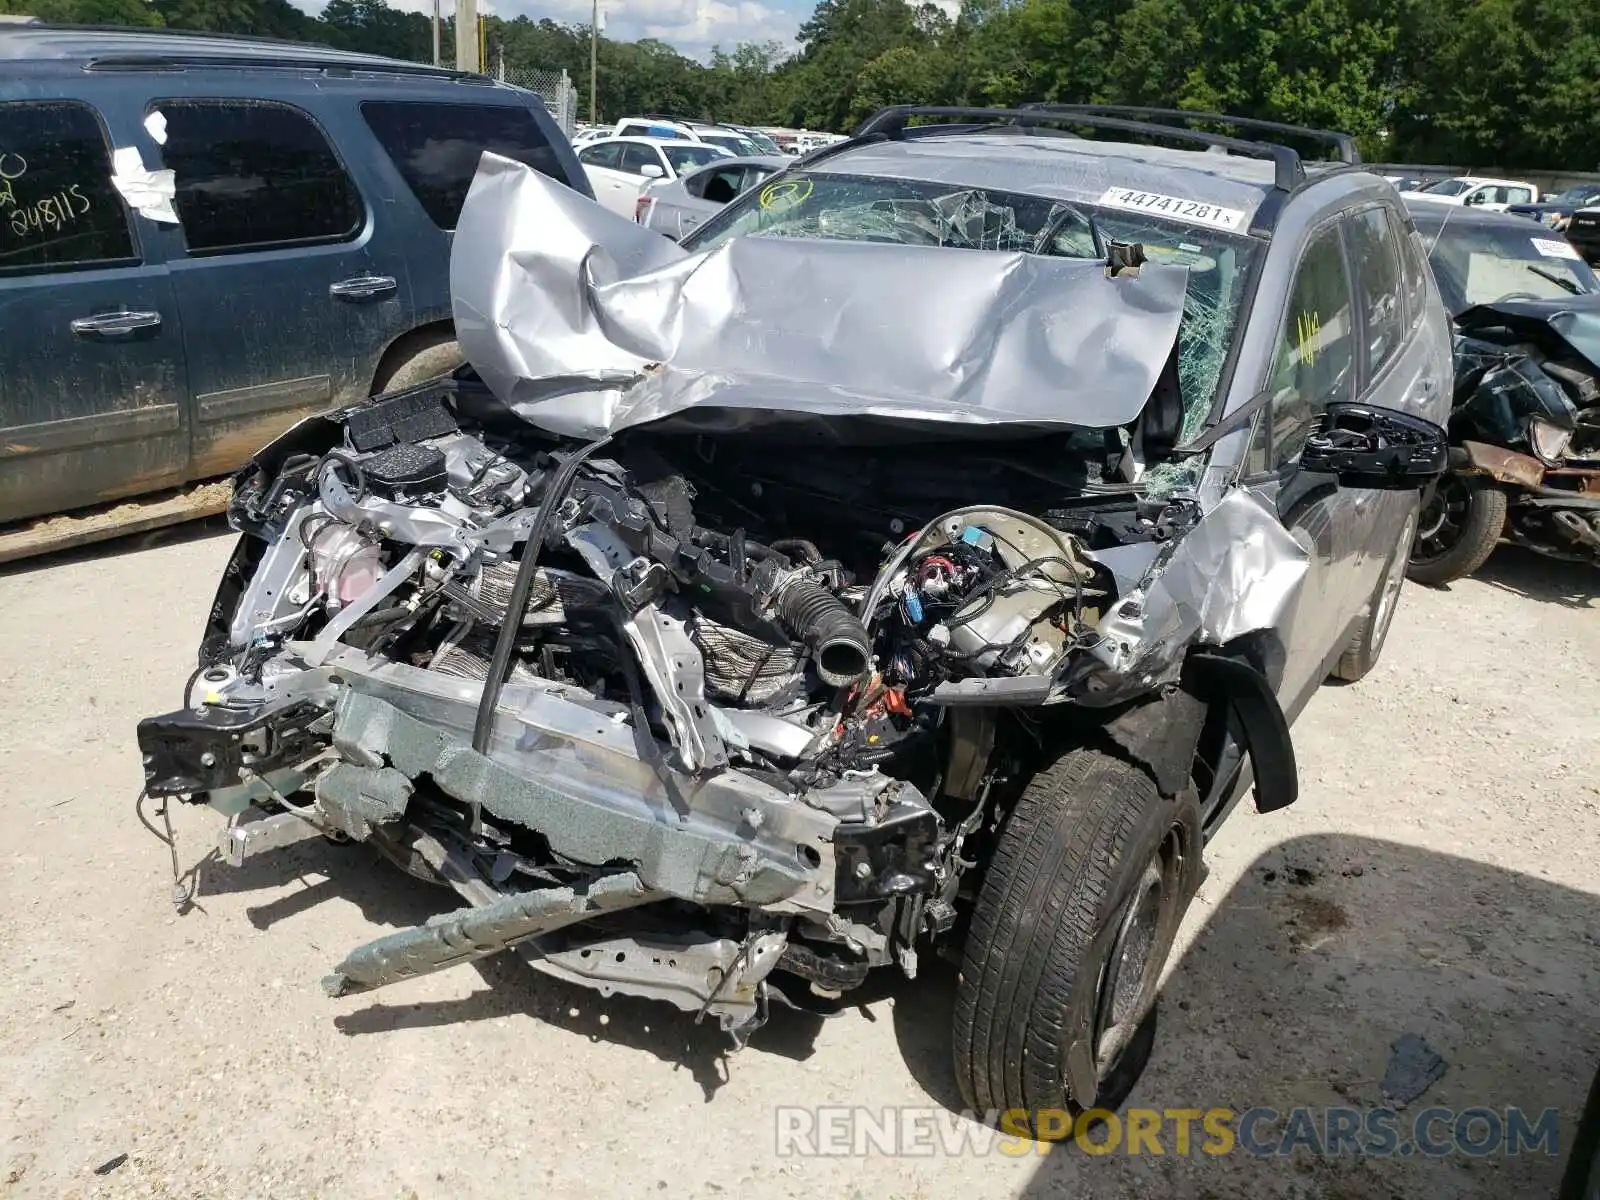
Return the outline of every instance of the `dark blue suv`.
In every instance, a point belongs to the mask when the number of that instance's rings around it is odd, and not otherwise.
[[[568,142],[537,96],[479,76],[311,46],[169,33],[28,26],[0,31],[0,525],[227,474],[294,420],[448,370],[460,361],[450,317],[448,267],[451,232],[483,149],[507,155],[592,195]]]

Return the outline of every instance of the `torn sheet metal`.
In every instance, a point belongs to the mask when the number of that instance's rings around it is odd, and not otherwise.
[[[128,205],[150,220],[177,225],[179,220],[174,207],[175,177],[171,169],[151,171],[146,168],[137,147],[123,147],[114,149],[111,181]]]
[[[1176,342],[1187,280],[1182,268],[1148,266],[1136,277],[1108,278],[1099,260],[1050,258],[1020,253],[963,254],[937,248],[744,237],[694,255],[519,163],[486,153],[457,224],[451,270],[454,317],[462,351],[497,396],[525,418],[564,435],[593,436],[695,409],[697,425],[715,409],[724,428],[765,422],[773,412],[986,424],[1015,423],[1107,427],[1132,421],[1144,407]]]
[[[1132,678],[1182,660],[1182,648],[1193,642],[1220,645],[1255,630],[1283,627],[1307,572],[1307,552],[1266,504],[1246,488],[1234,488],[1173,545],[1171,553],[1154,561],[1136,588],[1125,596],[1098,625],[1100,640],[1092,652],[1116,673]]]

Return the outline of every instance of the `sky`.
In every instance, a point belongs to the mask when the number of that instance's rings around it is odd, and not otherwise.
[[[791,48],[797,28],[813,11],[816,0],[602,0],[605,36],[623,42],[649,37],[660,39],[687,56],[705,61],[714,45],[730,51],[740,43],[776,40]],[[481,10],[510,20],[524,14],[536,21],[546,17],[561,23],[590,23],[592,0],[479,0]],[[432,0],[387,0],[391,7],[408,11],[432,13]],[[292,0],[307,12],[319,12],[325,0]],[[454,0],[440,0],[444,14],[454,12]]]

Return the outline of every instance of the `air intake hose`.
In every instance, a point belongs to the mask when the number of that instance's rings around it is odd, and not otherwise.
[[[866,673],[870,665],[870,642],[864,625],[842,601],[811,577],[799,576],[781,590],[776,598],[776,610],[782,621],[812,649],[819,678],[831,686],[844,686],[854,682]]]

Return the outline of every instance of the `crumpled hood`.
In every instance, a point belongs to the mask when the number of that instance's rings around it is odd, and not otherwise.
[[[1516,337],[1539,344],[1547,353],[1563,356],[1575,355],[1585,360],[1593,370],[1600,374],[1600,293],[1559,298],[1503,300],[1472,306],[1455,317],[1457,328],[1464,333],[1474,334],[1499,327],[1509,329]]]
[[[736,428],[799,416],[864,416],[938,422],[1106,427],[1128,423],[1142,411],[1175,347],[1187,280],[1185,269],[1148,265],[1138,275],[1109,279],[1102,262],[925,247],[744,237],[698,254],[617,215],[518,162],[485,153],[453,238],[451,273],[454,319],[462,352],[499,399],[525,419],[559,434],[590,437],[678,414],[704,428]]]

